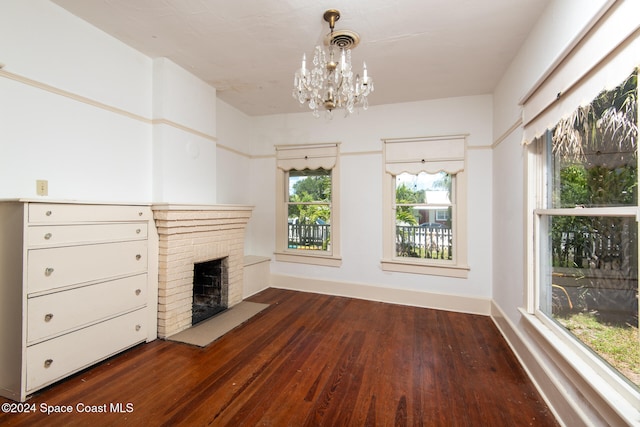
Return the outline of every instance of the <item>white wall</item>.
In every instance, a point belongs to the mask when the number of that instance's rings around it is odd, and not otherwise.
[[[212,87],[165,58],[157,58],[153,62],[153,202],[210,204],[216,204],[216,90]]]
[[[609,0],[592,0],[588,1],[574,0],[552,0],[549,5],[531,32],[507,71],[503,76],[494,92],[494,137],[498,138],[504,135],[521,116],[518,104],[522,98],[543,75],[565,49],[569,47],[574,39],[582,30],[586,23],[590,21]]]
[[[216,108],[217,112],[217,160],[215,169],[217,177],[217,201],[221,204],[252,204],[252,183],[250,176],[251,145],[253,138],[253,128],[250,117],[218,99]]]
[[[60,199],[139,201],[150,200],[151,191],[151,134],[149,125],[139,118],[149,118],[151,110],[151,60],[85,23],[45,0],[20,1],[3,0],[0,16],[0,62],[5,64],[0,83],[0,198],[36,197],[36,179],[49,180],[49,197]]]
[[[252,165],[251,145],[254,138],[254,131],[252,118],[218,99],[216,108],[217,112],[217,153],[216,157],[217,203],[222,204],[238,204],[254,206],[256,198],[269,197],[270,193],[266,195],[258,193],[255,182],[264,180],[264,177],[255,177]],[[264,217],[261,211],[254,209],[247,225],[245,237],[245,254],[266,253],[256,246],[252,236],[256,227],[265,227],[262,221]],[[252,284],[253,287],[268,286],[268,277],[259,284]],[[258,270],[262,272],[262,267]]]
[[[36,179],[49,180],[49,195],[43,199],[125,202],[216,203],[216,90],[165,59],[152,60],[46,0],[4,0],[0,17],[0,63],[5,64],[0,75],[0,198],[36,198]]]
[[[324,282],[322,290],[345,295],[346,284],[374,286],[394,290],[406,290],[427,296],[433,293],[485,299],[491,298],[491,186],[492,96],[476,96],[372,107],[346,119],[338,113],[332,120],[316,119],[308,112],[254,118],[255,138],[252,154],[260,158],[252,160],[252,179],[256,189],[254,201],[255,206],[253,222],[261,226],[252,228],[253,249],[256,255],[272,256],[274,251],[275,205],[275,161],[275,145],[328,142],[340,142],[340,182],[342,266],[338,268],[272,261],[271,270],[273,274]],[[469,134],[468,168],[469,254],[470,273],[468,279],[464,279],[385,272],[381,271],[382,244],[382,138],[431,136],[449,134]],[[373,299],[380,298],[373,294],[367,295]],[[424,302],[414,301],[418,306]]]

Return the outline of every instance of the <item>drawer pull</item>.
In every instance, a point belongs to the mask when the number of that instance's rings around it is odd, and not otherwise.
[[[141,229],[136,229],[136,234],[140,234],[141,233]]]
[[[47,216],[51,216],[52,215],[52,211],[48,210],[50,211],[46,211],[45,215]]]
[[[137,296],[141,294],[141,289],[136,289],[135,291],[135,295]]]
[[[45,368],[49,368],[52,365],[53,361],[52,359],[48,359],[44,361],[44,366]]]
[[[47,277],[51,275],[54,271],[54,269],[52,268],[46,268],[45,271],[45,276],[47,276]]]
[[[44,235],[44,239],[47,240],[51,239],[52,235],[51,233],[47,233]]]
[[[143,257],[139,254],[136,255],[136,260],[139,260]]]
[[[135,328],[136,331],[140,331],[141,327],[141,325],[136,325]]]
[[[44,316],[44,321],[46,322],[50,322],[52,319],[54,315],[51,313],[49,313]]]
[[[139,212],[139,216],[142,216],[143,214],[143,212]]]

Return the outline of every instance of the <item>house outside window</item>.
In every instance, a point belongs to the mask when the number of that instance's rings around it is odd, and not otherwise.
[[[442,212],[448,212],[455,209],[455,195],[452,191],[452,187],[455,177],[447,173],[439,172],[434,174],[423,172],[417,174],[402,173],[396,177],[395,196],[395,234],[396,240],[395,257],[408,257],[435,260],[453,260],[453,241],[454,227],[451,221],[442,219]]]
[[[384,140],[384,176],[383,180],[384,214],[384,241],[382,270],[456,277],[467,277],[466,206],[466,135],[453,135],[441,137],[430,137]]]
[[[339,224],[338,187],[339,178],[338,163],[339,145],[335,143],[326,144],[293,145],[277,146],[277,175],[276,240],[276,259],[280,261],[293,262],[330,266],[340,266]]]

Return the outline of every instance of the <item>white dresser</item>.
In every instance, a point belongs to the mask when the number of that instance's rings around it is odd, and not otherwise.
[[[0,202],[0,395],[22,402],[31,393],[136,344],[157,338],[157,239],[151,208],[145,205],[128,205],[52,202],[18,200]]]

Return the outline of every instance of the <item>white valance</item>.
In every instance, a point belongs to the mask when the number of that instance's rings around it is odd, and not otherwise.
[[[277,156],[277,167],[284,171],[309,169],[314,170],[321,168],[329,170],[335,167],[337,161],[338,151],[338,143],[331,143],[329,144],[298,145],[276,146]]]
[[[459,173],[465,169],[465,159],[466,139],[462,134],[452,136],[401,139],[384,139],[385,169],[389,174],[396,175],[403,173],[418,174],[422,172],[430,173],[445,172],[451,174]]]
[[[541,83],[522,99],[524,132],[524,144],[529,143],[544,133],[547,129],[551,129],[563,118],[568,116],[581,106],[588,105],[604,90],[611,90],[623,82],[640,63],[640,1],[623,1],[614,3],[593,26],[557,66]]]

